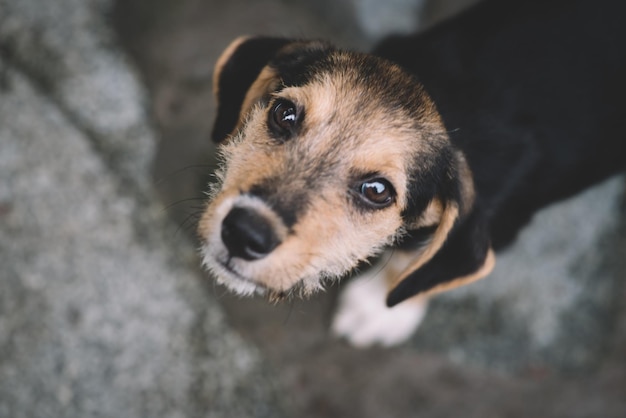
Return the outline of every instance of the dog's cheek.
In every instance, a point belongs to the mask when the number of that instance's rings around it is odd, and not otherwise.
[[[378,213],[363,214],[346,205],[333,205],[329,203],[317,205],[317,207],[300,226],[299,234],[302,245],[309,247],[309,251],[312,255],[312,262],[320,265],[319,269],[324,270],[333,275],[342,275],[355,266],[361,261],[377,253],[385,246],[390,244],[401,225],[401,218],[390,213],[386,214]],[[327,202],[332,200],[323,200]]]
[[[359,258],[365,258],[377,254],[386,246],[391,245],[398,234],[402,227],[402,219],[394,213],[388,213],[384,214],[375,214],[375,216],[369,216],[358,219],[355,223],[350,235],[345,236],[346,244],[353,243],[360,243],[355,247],[359,249]]]
[[[227,146],[223,152],[223,168],[225,173],[222,186],[223,190],[236,190],[242,193],[248,192],[256,185],[261,184],[269,178],[276,178],[278,173],[284,172],[285,160],[285,154],[282,148],[268,144],[269,140],[264,137],[260,137],[264,132],[257,133],[252,130],[252,132],[243,132],[240,138]]]

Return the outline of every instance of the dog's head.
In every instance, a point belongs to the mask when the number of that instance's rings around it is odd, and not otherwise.
[[[222,166],[209,203],[199,225],[205,263],[221,282],[240,294],[260,292],[277,298],[298,290],[306,294],[319,288],[324,279],[340,277],[387,246],[398,243],[412,231],[431,231],[428,244],[397,283],[427,261],[439,250],[460,217],[472,208],[474,196],[471,174],[462,154],[452,146],[434,104],[416,79],[394,64],[370,55],[340,51],[322,42],[304,42],[273,38],[242,38],[233,42],[218,60],[214,77],[214,87],[218,101],[218,111],[213,136],[221,145]]]

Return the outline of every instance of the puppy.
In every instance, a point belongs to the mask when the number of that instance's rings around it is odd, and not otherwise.
[[[224,52],[215,66],[214,87],[219,106],[212,139],[220,143],[222,165],[199,225],[204,265],[226,286],[241,295],[263,294],[275,301],[294,294],[304,296],[322,288],[325,281],[341,278],[377,256],[381,261],[346,287],[332,329],[356,345],[395,344],[408,338],[424,316],[427,296],[473,282],[489,274],[495,263],[494,251],[508,245],[537,210],[625,169],[626,29],[621,19],[626,9],[621,1],[520,1],[489,0],[425,33],[387,39],[371,54],[342,51],[324,42],[257,37],[236,39]]]

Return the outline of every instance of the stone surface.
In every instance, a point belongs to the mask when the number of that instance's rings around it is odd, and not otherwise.
[[[149,168],[156,144],[145,111],[145,94],[105,22],[108,1],[1,1],[0,6],[0,325],[0,417],[184,417],[281,416],[280,402],[275,398],[275,390],[262,365],[260,353],[226,325],[225,317],[196,270],[195,248],[186,240],[177,235],[151,190]]]
[[[474,363],[509,371],[521,368],[558,368],[564,371],[580,371],[595,367],[605,353],[615,325],[613,318],[621,302],[620,297],[626,275],[626,219],[623,214],[626,200],[624,177],[618,176],[575,197],[539,212],[510,248],[498,254],[496,267],[491,275],[479,282],[442,295],[435,299],[427,320],[415,339],[417,346],[445,352],[456,361]]]
[[[2,55],[21,72],[28,75],[30,79],[72,122],[84,132],[93,147],[107,155],[107,162],[127,184],[133,185],[143,181],[142,187],[146,188],[148,179],[145,175],[152,160],[155,147],[151,130],[146,122],[145,105],[145,95],[132,68],[126,61],[125,55],[116,46],[114,33],[106,23],[105,17],[112,4],[110,0],[59,0],[42,2],[37,0],[0,0],[0,42]]]

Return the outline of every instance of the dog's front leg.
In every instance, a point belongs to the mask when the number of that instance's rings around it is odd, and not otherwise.
[[[409,263],[414,255],[398,250],[383,255],[377,264],[364,273],[352,280],[343,290],[339,300],[339,305],[334,316],[331,330],[336,336],[344,338],[356,347],[366,347],[375,345],[390,346],[399,344],[405,341],[416,331],[426,312],[428,300],[427,296],[417,296],[409,299],[391,308],[387,307],[385,301],[392,282]]]

